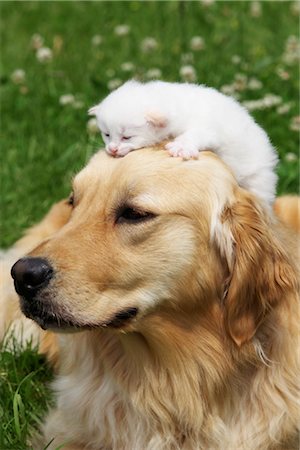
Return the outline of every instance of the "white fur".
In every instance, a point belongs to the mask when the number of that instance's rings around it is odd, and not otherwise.
[[[170,83],[159,81],[153,81],[144,84],[136,81],[128,81],[107,97],[98,105],[89,110],[90,114],[95,115],[105,143],[107,152],[115,156],[123,156],[133,150],[158,143],[167,139],[174,139],[165,146],[172,156],[180,156],[186,159],[197,157],[199,151],[209,149],[214,151],[231,167],[240,185],[253,192],[268,203],[272,203],[275,196],[276,182],[277,178],[274,171],[277,161],[276,153],[267,135],[264,131],[238,102],[214,89],[199,85],[190,84]]]

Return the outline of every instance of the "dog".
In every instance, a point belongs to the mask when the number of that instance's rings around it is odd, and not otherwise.
[[[46,331],[35,328],[37,339],[43,334],[48,341],[46,348],[56,365],[57,374],[53,386],[56,396],[56,404],[46,417],[39,442],[33,447],[54,449],[63,444],[65,450],[294,450],[298,449],[299,397],[299,308],[296,234],[282,224],[254,195],[239,187],[230,169],[214,153],[202,152],[198,160],[182,161],[156,149],[141,149],[117,160],[100,151],[75,178],[70,199],[56,206],[25,240],[37,234],[36,247],[13,265],[12,274],[23,313]]]

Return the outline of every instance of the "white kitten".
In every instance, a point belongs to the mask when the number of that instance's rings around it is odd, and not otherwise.
[[[250,190],[269,203],[274,200],[277,178],[274,171],[277,161],[276,153],[264,131],[238,102],[214,89],[199,85],[161,82],[153,81],[144,84],[136,81],[128,81],[105,98],[100,104],[93,107],[89,110],[90,115],[95,115],[105,143],[107,152],[115,156],[123,156],[133,150],[158,143],[167,139],[174,139],[165,146],[172,156],[180,156],[185,159],[196,158],[200,150],[214,150],[233,170],[240,185]]]

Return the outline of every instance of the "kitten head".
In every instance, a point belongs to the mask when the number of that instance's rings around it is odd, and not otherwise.
[[[147,146],[153,145],[167,138],[169,133],[168,126],[168,121],[154,104],[152,99],[144,85],[134,81],[129,81],[106,97],[100,104],[93,107],[89,110],[89,114],[96,115],[97,120],[107,152],[115,156],[123,156],[133,150]]]

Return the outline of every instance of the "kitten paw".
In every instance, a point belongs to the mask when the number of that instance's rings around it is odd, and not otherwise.
[[[165,147],[169,152],[170,155],[174,157],[181,157],[185,160],[192,159],[197,159],[199,153],[197,148],[188,144],[182,143],[178,141],[174,140],[176,141],[169,142]]]

